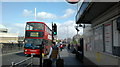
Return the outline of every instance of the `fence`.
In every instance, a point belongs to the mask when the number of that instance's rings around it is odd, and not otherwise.
[[[15,43],[17,44],[9,43],[2,43],[2,47],[1,48],[2,54],[5,54],[15,52],[24,50],[23,49],[23,44],[19,44]]]

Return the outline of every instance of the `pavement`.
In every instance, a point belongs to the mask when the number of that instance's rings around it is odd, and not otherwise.
[[[67,48],[63,49],[64,50],[60,51],[60,56],[64,61],[64,67],[83,67],[83,65],[77,58],[76,60],[75,54],[71,53],[71,51],[66,49]]]

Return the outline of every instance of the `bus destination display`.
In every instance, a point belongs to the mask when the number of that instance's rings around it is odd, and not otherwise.
[[[37,32],[31,32],[30,35],[30,37],[38,37],[39,33]]]

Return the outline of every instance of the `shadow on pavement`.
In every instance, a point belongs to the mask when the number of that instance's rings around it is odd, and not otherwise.
[[[21,53],[16,53],[16,55],[21,56],[27,57],[31,57],[31,55],[27,56],[25,56],[24,52],[19,52]],[[34,55],[33,57],[39,58],[41,56],[39,55]]]
[[[78,60],[76,58],[76,54],[74,53],[70,50],[66,48],[67,49],[62,49],[64,50],[60,51],[60,55],[61,57],[64,61],[64,67],[84,67],[83,63],[82,63]]]
[[[16,55],[23,56],[25,56],[23,52],[19,52],[21,53],[16,53]]]

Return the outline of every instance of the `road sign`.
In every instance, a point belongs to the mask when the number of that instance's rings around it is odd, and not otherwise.
[[[75,4],[79,2],[79,0],[66,0],[67,2],[71,4]]]

